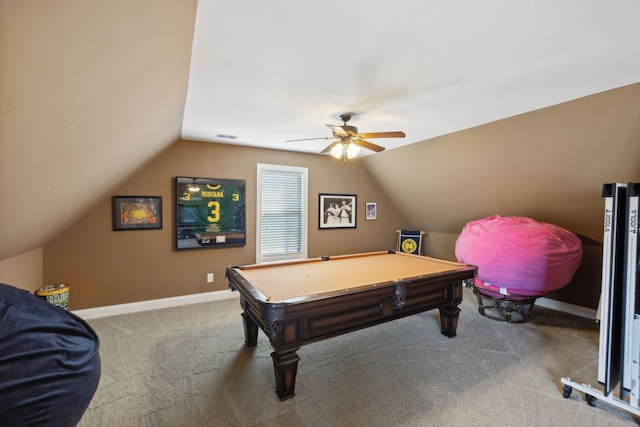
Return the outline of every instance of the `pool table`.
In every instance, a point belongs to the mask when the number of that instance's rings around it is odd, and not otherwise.
[[[240,293],[246,346],[257,345],[258,326],[267,335],[274,350],[272,357],[276,379],[276,391],[281,401],[293,397],[299,356],[295,352],[303,345],[436,308],[440,312],[441,333],[448,337],[455,337],[462,296],[462,281],[476,277],[475,266],[422,256],[408,254],[391,250],[281,262],[227,267],[226,273],[230,288]]]

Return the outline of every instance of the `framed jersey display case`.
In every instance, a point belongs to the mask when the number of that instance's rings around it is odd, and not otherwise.
[[[210,248],[237,246],[244,246],[246,242],[245,193],[245,180],[189,177],[176,177],[175,183],[176,193],[176,250],[187,249]]]

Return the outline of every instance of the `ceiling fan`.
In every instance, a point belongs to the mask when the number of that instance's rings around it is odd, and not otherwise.
[[[358,129],[354,126],[347,124],[355,113],[342,113],[339,118],[343,121],[343,125],[326,125],[333,130],[333,137],[310,138],[291,140],[285,142],[291,142],[326,139],[336,139],[331,144],[326,147],[320,152],[321,154],[330,153],[335,157],[345,160],[355,157],[358,152],[360,147],[376,152],[382,152],[385,148],[368,141],[365,139],[380,138],[404,138],[406,133],[399,131],[358,133]]]

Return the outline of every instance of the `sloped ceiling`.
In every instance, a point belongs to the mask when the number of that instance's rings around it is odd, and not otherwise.
[[[74,222],[119,183],[180,137],[196,7],[196,1],[176,0],[158,2],[154,0],[104,0],[23,1],[0,0],[0,260],[40,247]]]
[[[640,24],[640,3],[635,1],[557,0],[510,1],[504,0],[447,2],[432,0],[415,0],[352,2],[334,0],[311,2],[279,0],[269,2],[205,1],[199,2],[182,134],[182,138],[319,153],[329,142],[323,140],[286,143],[292,139],[332,136],[325,124],[340,124],[339,115],[345,112],[358,113],[350,122],[362,132],[403,130],[407,138],[374,141],[390,149],[639,81],[640,71]]]
[[[416,0],[353,2],[276,0],[269,2],[170,0],[25,1],[0,0],[0,261],[43,245],[108,194],[116,186],[178,138],[314,152],[327,146],[327,140],[285,143],[289,139],[331,136],[326,124],[339,124],[340,113],[356,112],[351,123],[364,132],[403,130],[407,138],[375,140],[389,149],[636,82],[640,73],[640,25],[640,2],[619,0],[511,1],[504,0],[443,2]]]

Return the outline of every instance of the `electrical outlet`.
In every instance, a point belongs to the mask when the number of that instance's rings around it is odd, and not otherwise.
[[[207,282],[210,283],[214,282],[214,274],[212,273],[208,273],[207,276]]]

